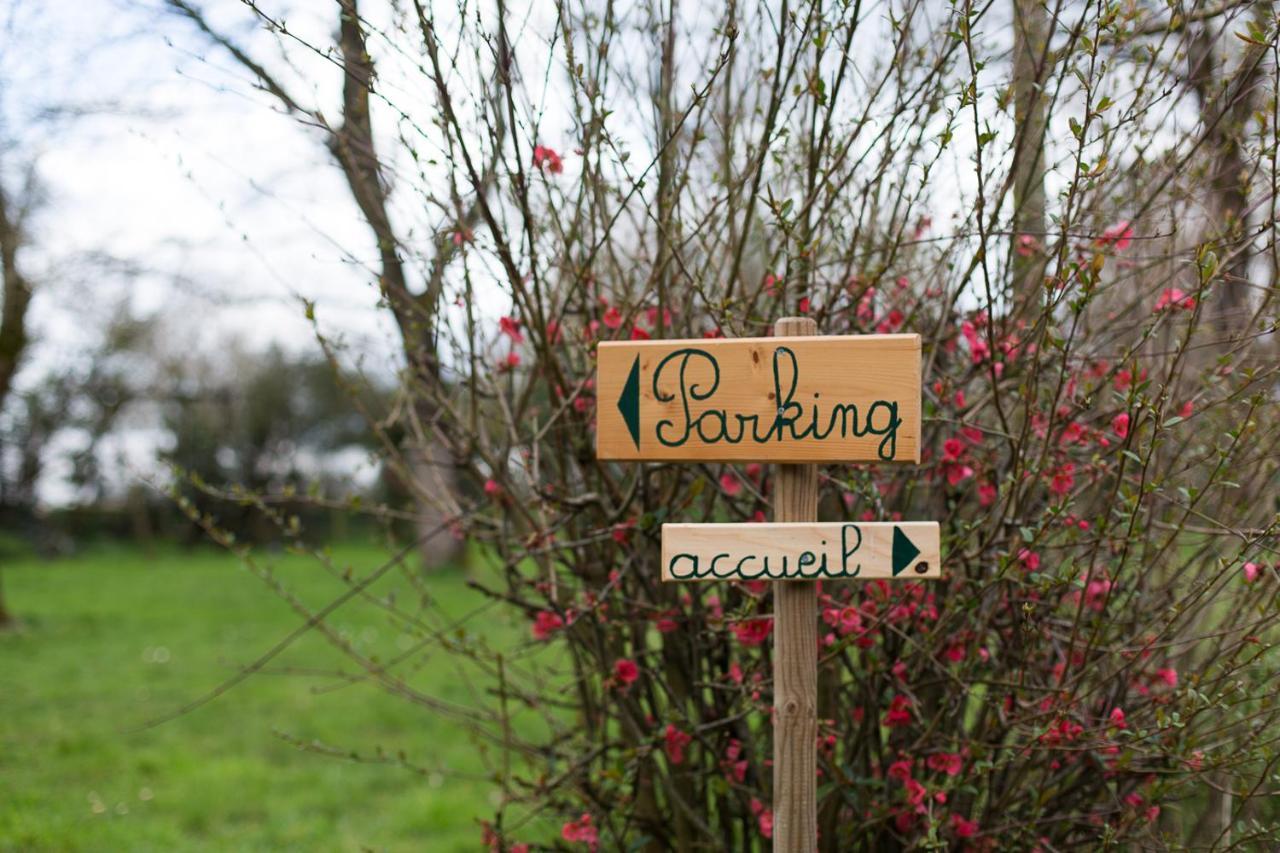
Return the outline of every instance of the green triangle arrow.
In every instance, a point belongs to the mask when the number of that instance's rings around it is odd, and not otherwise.
[[[623,417],[637,450],[639,450],[640,436],[640,372],[639,359],[637,355],[617,404],[618,409]]]
[[[898,576],[921,552],[907,537],[900,528],[895,525],[893,534],[892,549],[892,573],[894,577]]]

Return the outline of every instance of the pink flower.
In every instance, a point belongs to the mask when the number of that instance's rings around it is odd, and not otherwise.
[[[621,326],[623,318],[621,312],[614,306],[610,306],[604,313],[602,319],[606,327],[616,330]]]
[[[1260,574],[1260,568],[1256,563],[1250,562],[1246,562],[1243,566],[1243,572],[1245,583],[1252,583],[1256,581]]]
[[[841,609],[838,616],[839,627],[842,634],[848,634],[862,629],[862,622],[861,615],[856,607],[848,606]]]
[[[943,461],[952,462],[958,461],[965,448],[964,444],[959,438],[953,437],[944,441],[943,448]]]
[[[1130,416],[1126,411],[1118,414],[1113,418],[1112,425],[1113,431],[1122,439],[1128,436],[1130,424]]]
[[[962,838],[971,838],[976,834],[979,827],[977,821],[968,820],[954,813],[951,817],[951,826],[957,837]]]
[[[1157,313],[1172,308],[1193,311],[1197,304],[1194,296],[1187,295],[1177,287],[1164,289],[1156,301],[1153,312]]]
[[[664,750],[672,764],[678,765],[684,762],[684,749],[688,746],[692,739],[690,735],[679,730],[672,724],[667,724],[664,736]]]
[[[1119,252],[1128,248],[1133,237],[1134,231],[1129,221],[1124,220],[1116,223],[1104,230],[1102,238],[1097,242],[1101,245],[1114,245]]]
[[[771,618],[754,618],[741,621],[733,625],[732,630],[739,643],[748,647],[760,646],[770,634],[773,626]]]
[[[568,842],[579,842],[587,844],[591,850],[596,850],[598,843],[598,834],[596,829],[592,824],[592,820],[589,814],[584,813],[578,821],[572,821],[564,823],[561,834],[562,839]]]
[[[1018,558],[1028,571],[1037,571],[1041,563],[1040,556],[1035,552],[1023,547],[1018,554]]]
[[[1121,729],[1128,728],[1124,711],[1120,707],[1112,708],[1109,718],[1110,723],[1113,727]]]
[[[891,779],[895,779],[904,783],[912,777],[912,772],[913,762],[909,759],[901,759],[890,764],[887,774]]]
[[[513,318],[504,316],[499,319],[500,332],[506,335],[516,344],[523,342],[524,338],[520,330],[520,320]]]
[[[883,724],[890,728],[909,725],[912,720],[910,709],[912,704],[910,699],[904,695],[898,694],[891,701],[889,710],[884,714]]]
[[[989,482],[984,482],[978,485],[978,493],[980,505],[984,507],[990,506],[994,502],[997,495],[997,491],[995,486]]]
[[[511,351],[499,365],[500,369],[512,369],[518,366],[521,362],[521,357],[517,352]]]
[[[493,477],[486,480],[483,488],[486,495],[492,498],[500,496],[503,491],[501,486]]]
[[[615,661],[614,672],[615,676],[619,682],[624,688],[628,687],[638,679],[639,671],[635,662],[629,659],[624,658]]]
[[[946,472],[946,477],[949,485],[955,486],[974,475],[974,470],[971,466],[956,464],[947,465]]]
[[[735,496],[741,491],[742,485],[737,475],[731,472],[726,472],[720,476],[720,485],[721,489],[727,496],[731,497]]]
[[[1163,682],[1170,687],[1176,687],[1178,683],[1178,674],[1176,669],[1170,668],[1162,668],[1156,670],[1155,674],[1158,680]]]
[[[758,820],[759,830],[762,836],[767,839],[772,839],[774,819],[772,810],[766,809],[760,813]]]
[[[537,640],[542,641],[549,639],[551,635],[563,628],[565,623],[562,617],[553,612],[544,610],[537,613],[532,628],[533,637]]]
[[[535,145],[533,152],[533,167],[559,175],[563,170],[562,158],[557,152],[547,146]]]
[[[630,340],[647,340],[651,337],[648,332],[637,325],[632,328],[630,335]]]
[[[1178,415],[1183,419],[1191,417],[1194,411],[1194,405],[1192,401],[1186,401],[1179,410]]]

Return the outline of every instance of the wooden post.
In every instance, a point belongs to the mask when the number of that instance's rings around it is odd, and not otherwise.
[[[813,853],[817,840],[817,672],[818,622],[816,582],[810,581],[785,581],[774,584],[774,649],[773,848],[776,853]],[[773,520],[779,522],[811,522],[817,520],[817,466],[812,464],[782,464],[774,466]],[[774,332],[777,337],[817,335],[817,323],[811,318],[783,318],[776,322]]]

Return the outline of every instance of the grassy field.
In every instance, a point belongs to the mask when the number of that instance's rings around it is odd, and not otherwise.
[[[101,548],[63,560],[7,559],[2,569],[6,599],[23,624],[18,632],[0,634],[0,850],[313,850],[476,850],[481,846],[477,817],[490,813],[493,790],[485,780],[476,747],[459,728],[429,711],[366,685],[278,670],[343,666],[342,658],[319,637],[308,635],[276,662],[277,671],[252,677],[209,704],[151,729],[142,725],[205,693],[299,625],[297,614],[231,557],[213,550],[163,550],[150,558],[138,550]],[[411,641],[370,605],[354,602],[338,612],[332,623],[366,653],[404,647]],[[274,568],[293,591],[312,605],[323,604],[343,587],[310,558],[279,557]],[[371,753],[378,745],[432,770],[424,775],[389,766],[356,763],[297,748],[280,735]],[[465,585],[462,570],[447,570],[428,579],[435,616],[461,615],[482,603]],[[421,689],[457,701],[468,701],[466,684],[449,662],[427,658],[414,683]],[[378,565],[384,555],[374,547],[347,547],[335,555],[359,573]],[[494,622],[484,621],[490,641],[510,644],[528,628]]]

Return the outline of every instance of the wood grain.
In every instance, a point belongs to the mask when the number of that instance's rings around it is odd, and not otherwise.
[[[717,580],[809,580],[838,578],[919,580],[940,578],[940,530],[937,522],[837,522],[825,523],[662,524],[662,581]]]
[[[816,851],[817,831],[816,768],[818,612],[815,581],[798,581],[773,585],[775,618],[773,660],[774,685],[773,850],[788,853]],[[818,496],[816,464],[782,464],[774,467],[773,520],[779,522],[816,522]],[[784,318],[775,323],[775,335],[785,337],[815,334],[817,324],[809,318]],[[918,384],[915,399],[919,399]]]
[[[779,338],[605,342],[598,349],[597,457],[604,459],[643,461],[677,460],[823,462],[919,462],[921,399],[921,346],[918,334],[821,337],[809,334]]]

